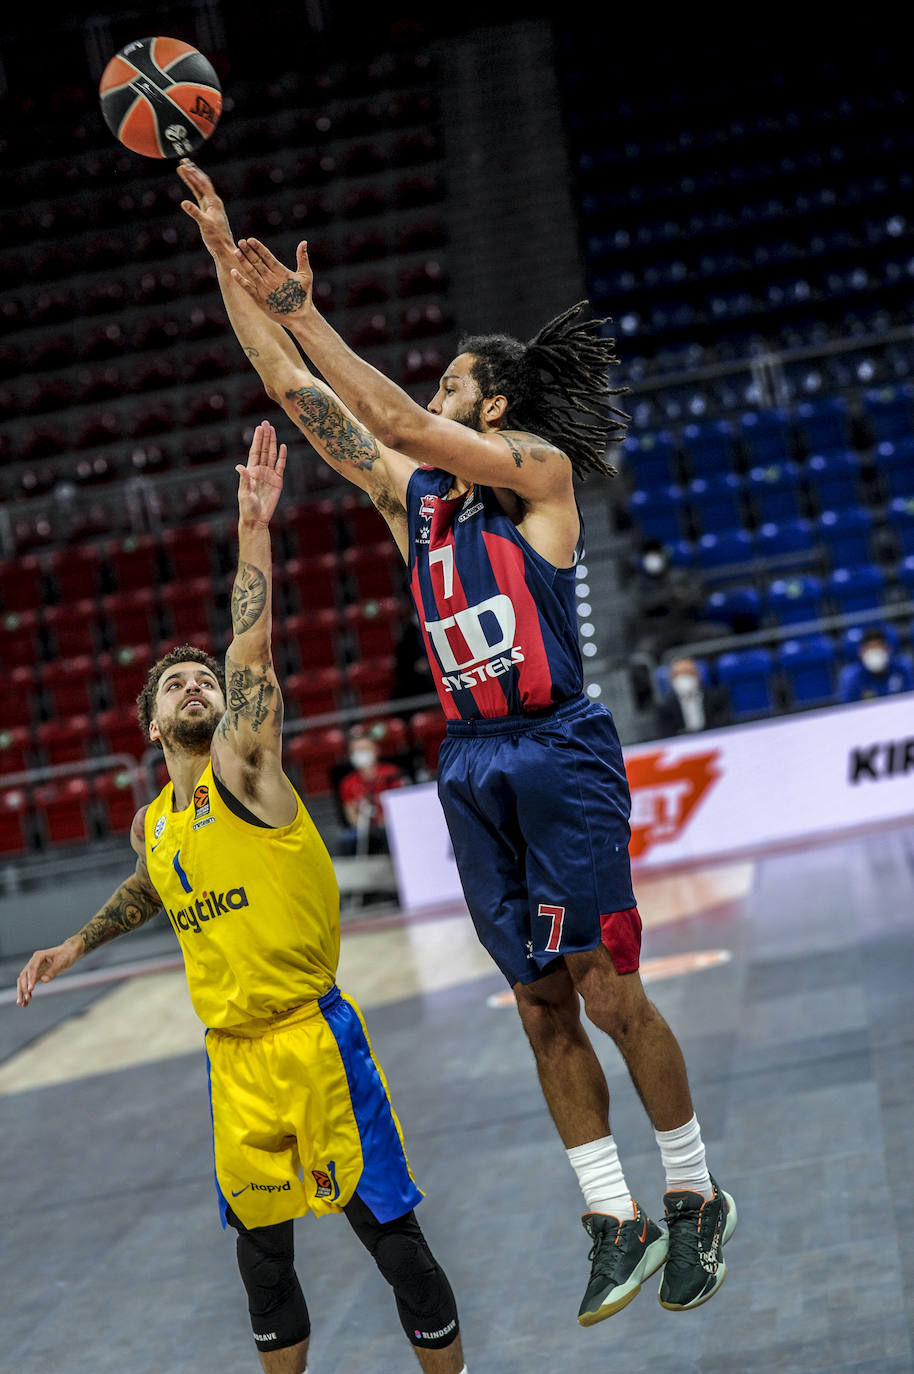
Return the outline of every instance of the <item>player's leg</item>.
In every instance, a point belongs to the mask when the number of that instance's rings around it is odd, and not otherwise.
[[[345,1213],[355,1233],[374,1259],[380,1272],[393,1289],[400,1321],[422,1368],[428,1374],[461,1374],[464,1364],[456,1303],[447,1277],[430,1250],[413,1211],[382,1224],[356,1192],[345,1208]]]
[[[246,1290],[254,1340],[263,1369],[270,1374],[305,1374],[311,1322],[294,1266],[293,1222],[287,1221],[263,1227],[246,1228],[229,1208],[228,1221],[237,1231],[236,1249],[239,1271]]]

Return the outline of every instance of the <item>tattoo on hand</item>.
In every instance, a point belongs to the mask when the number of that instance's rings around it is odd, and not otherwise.
[[[286,398],[297,402],[300,424],[308,432],[314,433],[324,444],[329,455],[336,462],[350,464],[363,471],[370,471],[380,456],[377,440],[365,429],[349,418],[329,396],[315,385],[287,392]]]
[[[240,635],[253,627],[261,617],[267,604],[267,579],[261,570],[244,562],[240,562],[233,587],[231,602],[231,611],[234,633]]]
[[[288,314],[300,308],[307,303],[307,291],[293,278],[289,278],[265,297],[265,303],[269,309],[279,314]]]

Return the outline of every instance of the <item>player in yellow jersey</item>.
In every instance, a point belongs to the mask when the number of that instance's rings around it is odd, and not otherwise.
[[[246,467],[239,465],[239,557],[232,597],[233,638],[223,668],[204,651],[182,644],[153,665],[137,704],[143,734],[163,750],[170,780],[156,799],[136,814],[131,833],[137,868],[82,930],[55,948],[35,952],[18,978],[18,1005],[28,1006],[38,982],[49,982],[89,951],[143,924],[164,908],[182,948],[191,998],[205,1027],[213,1122],[216,1182],[222,1221],[236,1228],[238,1265],[247,1291],[255,1345],[269,1374],[304,1374],[311,1320],[293,1265],[293,1219],[308,1212],[343,1212],[394,1291],[399,1316],[423,1370],[436,1374],[462,1374],[464,1368],[456,1305],[448,1280],[429,1250],[412,1209],[422,1196],[411,1175],[399,1125],[357,1007],[334,983],[339,951],[339,894],[330,857],[282,766],[282,699],[271,656],[271,544],[269,524],[281,493],[286,453],[266,421],[255,432]]]

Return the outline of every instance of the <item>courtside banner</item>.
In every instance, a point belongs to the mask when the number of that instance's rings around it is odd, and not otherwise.
[[[630,853],[637,871],[757,852],[914,817],[914,693],[894,697],[797,714],[768,721],[632,746],[624,750],[632,800]],[[461,889],[434,783],[386,792],[383,799],[401,902],[405,907],[432,905],[460,897]]]

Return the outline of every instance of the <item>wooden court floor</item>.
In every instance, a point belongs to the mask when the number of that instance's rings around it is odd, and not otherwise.
[[[460,910],[405,922],[396,914],[346,923],[340,983],[361,1002],[405,1132],[414,1173],[426,1194],[418,1215],[458,1294],[469,1374],[812,1374],[912,1374],[914,1238],[906,1209],[914,1163],[914,832],[895,828],[859,839],[635,884],[645,922],[644,981],[682,1042],[713,1172],[738,1202],[740,1225],[727,1251],[728,1280],[712,1302],[689,1314],[663,1311],[652,1279],[628,1309],[595,1328],[581,1329],[574,1318],[589,1273],[580,1194],[545,1110],[516,1012]],[[83,978],[40,994],[27,1012],[15,1008],[8,993],[19,967],[0,965],[0,1186],[6,1204],[0,1249],[0,1368],[23,1374],[240,1374],[258,1369],[230,1237],[221,1233],[216,1214],[201,1029],[191,1015],[170,932],[160,929],[126,938],[77,967]],[[394,1374],[419,1368],[403,1338],[388,1290],[340,1217],[297,1223],[297,1265],[312,1315],[311,1374]],[[613,1127],[629,1182],[647,1211],[661,1212],[662,1175],[650,1128],[613,1045],[592,1032],[613,1092]]]

